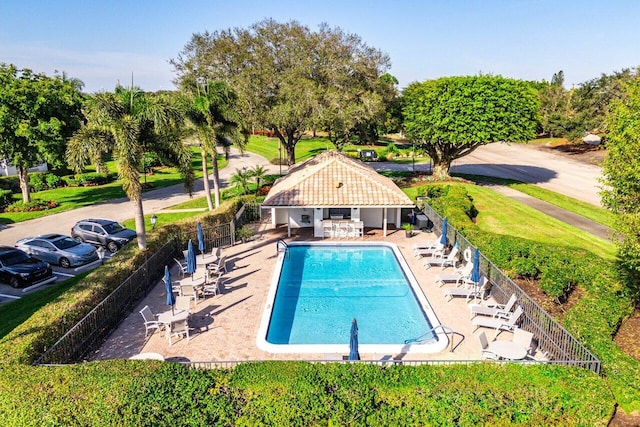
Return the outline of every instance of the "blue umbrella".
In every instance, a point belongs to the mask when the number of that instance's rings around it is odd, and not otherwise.
[[[176,301],[175,297],[173,294],[171,275],[168,266],[165,266],[165,269],[163,281],[164,281],[167,294],[166,304],[172,307],[172,311],[173,311],[173,307]]]
[[[448,222],[446,218],[445,218],[443,222],[442,229],[442,233],[441,237],[440,242],[442,245],[446,245],[447,243],[447,234]]]
[[[348,360],[360,360],[358,349],[358,328],[356,319],[354,318],[352,322],[350,334],[350,351],[348,356]]]
[[[480,258],[479,251],[476,247],[474,254],[473,263],[473,267],[470,278],[471,281],[477,284],[480,280]]]
[[[186,261],[187,265],[186,266],[186,271],[187,273],[192,275],[192,279],[193,277],[193,273],[197,272],[196,271],[196,258],[194,246],[192,240],[189,240]]]
[[[199,251],[203,254],[204,254],[205,246],[205,242],[204,235],[201,223],[197,221],[197,229],[198,247]]]

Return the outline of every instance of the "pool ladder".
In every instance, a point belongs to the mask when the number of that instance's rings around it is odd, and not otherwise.
[[[276,248],[278,253],[283,252],[281,253],[287,254],[289,246],[287,244],[283,239],[279,239],[276,243]]]
[[[445,334],[450,335],[449,342],[450,340],[450,352],[454,352],[453,339],[453,335],[461,335],[453,330],[453,329],[447,326],[443,325],[436,325],[424,334],[418,337],[413,339],[409,339],[404,341],[405,344],[410,344],[414,343],[419,344],[423,342],[433,340],[432,334],[430,334],[438,329],[442,329]],[[429,336],[429,338],[425,337]]]

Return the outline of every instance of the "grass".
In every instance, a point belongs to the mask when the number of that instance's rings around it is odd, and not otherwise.
[[[90,187],[67,187],[48,190],[35,193],[31,196],[35,199],[56,201],[60,206],[44,211],[28,212],[6,213],[0,214],[0,223],[9,224],[43,217],[60,212],[67,211],[115,199],[127,197],[120,182],[116,181],[105,185]],[[154,173],[142,177],[140,181],[152,184],[152,188],[144,190],[143,192],[183,183],[178,170],[174,168],[160,168],[154,168]],[[202,177],[202,161],[197,147],[192,147],[192,166],[196,174],[196,178]],[[219,169],[227,166],[228,162],[222,155],[218,160]],[[111,161],[106,163],[110,171],[117,171],[116,163]]]
[[[486,187],[469,184],[453,184],[457,185],[464,185],[472,198],[475,206],[480,213],[476,223],[480,229],[487,232],[517,237],[554,245],[585,249],[602,258],[611,260],[615,259],[616,249],[613,244],[574,227],[518,202],[510,199]],[[418,186],[402,189],[413,201],[417,195]]]
[[[0,311],[0,339],[17,327],[43,307],[52,301],[56,300],[59,296],[66,292],[83,279],[89,273],[84,273],[74,277],[52,285],[47,286],[39,291],[30,293],[22,297],[18,300],[13,301],[5,306]]]
[[[595,222],[605,225],[609,227],[613,227],[614,218],[611,212],[603,208],[543,188],[536,185],[508,179],[494,177],[475,175],[460,174],[456,175],[475,182],[486,182],[509,187],[538,199],[554,205],[568,211],[582,216]]]

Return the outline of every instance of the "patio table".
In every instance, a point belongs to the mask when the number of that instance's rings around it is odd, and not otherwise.
[[[217,263],[219,259],[218,255],[212,254],[207,254],[203,255],[200,255],[196,256],[196,262],[197,266],[205,266],[205,267],[209,264]]]
[[[502,358],[512,360],[521,360],[525,358],[527,354],[527,349],[521,345],[512,341],[500,340],[490,342],[486,350],[495,354]]]

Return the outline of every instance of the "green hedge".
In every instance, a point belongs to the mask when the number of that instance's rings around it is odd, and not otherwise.
[[[607,425],[615,407],[613,396],[602,379],[585,369],[553,366],[478,363],[467,365],[439,366],[396,366],[384,367],[362,364],[313,364],[302,362],[267,362],[242,364],[231,370],[196,370],[174,363],[119,360],[89,363],[65,367],[37,368],[21,365],[0,366],[0,410],[4,425],[21,426],[62,425],[139,426],[186,426],[271,425],[275,426],[344,425],[364,426],[485,425]]]
[[[13,196],[12,198],[13,192],[10,190],[0,190],[0,212],[4,211],[13,201]]]

